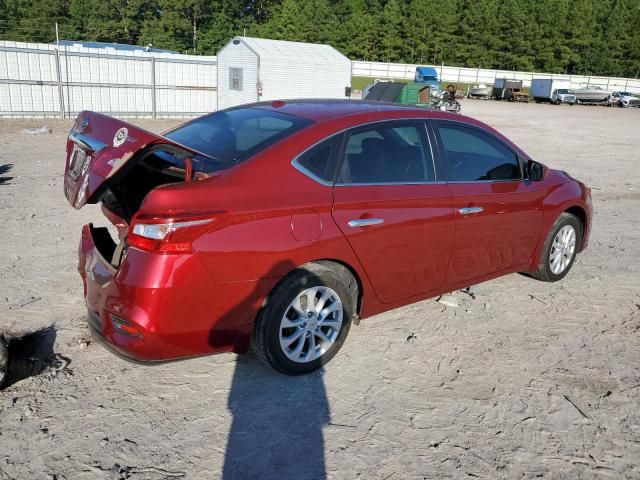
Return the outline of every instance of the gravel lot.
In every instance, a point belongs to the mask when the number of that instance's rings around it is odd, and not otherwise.
[[[0,479],[105,479],[218,478],[337,479],[510,478],[640,478],[640,109],[514,104],[464,100],[463,111],[498,128],[541,162],[566,171],[593,187],[595,216],[590,248],[578,258],[571,273],[559,284],[544,284],[516,274],[476,286],[475,298],[459,291],[452,296],[457,308],[429,300],[371,318],[354,327],[344,347],[324,372],[295,379],[272,373],[250,356],[221,355],[147,367],[124,362],[88,339],[81,282],[76,270],[76,250],[82,223],[104,221],[95,205],[75,212],[67,203],[62,192],[65,137],[72,122],[51,120],[0,120],[0,328],[12,336],[44,328],[45,346],[56,359],[38,375],[23,379],[0,392]],[[159,132],[176,122],[139,120],[142,126]],[[50,126],[53,134],[29,135],[22,129]],[[21,348],[27,351],[32,338],[27,337]]]

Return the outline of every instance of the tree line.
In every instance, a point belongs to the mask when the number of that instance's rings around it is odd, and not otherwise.
[[[640,0],[292,0],[0,0],[0,39],[39,42],[54,42],[56,21],[61,39],[126,43],[199,54],[214,54],[235,35],[240,35],[331,44],[352,59],[475,67],[573,74],[609,75],[638,78],[640,74]]]

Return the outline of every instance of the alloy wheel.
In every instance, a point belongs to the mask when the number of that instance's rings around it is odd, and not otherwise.
[[[335,342],[339,336],[343,320],[343,306],[339,296],[334,290],[326,286],[319,286],[306,289],[299,293],[286,309],[280,324],[279,340],[281,349],[289,360],[299,363],[306,363],[315,360],[323,355]]]
[[[554,238],[549,255],[549,264],[553,274],[558,275],[564,271],[569,266],[574,254],[576,243],[576,229],[571,225],[565,225],[559,230]]]

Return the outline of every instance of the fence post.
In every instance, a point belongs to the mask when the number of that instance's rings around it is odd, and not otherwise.
[[[627,78],[625,82],[625,91],[627,91],[628,85],[628,83],[629,79]]]
[[[62,82],[61,73],[60,58],[60,54],[58,49],[56,47],[55,51],[56,67],[57,82],[58,88],[59,102],[60,112],[61,118],[65,118],[64,102],[64,98]]]
[[[152,101],[152,118],[156,118],[157,114],[156,103],[156,86],[155,61],[155,57],[151,56],[151,87]]]

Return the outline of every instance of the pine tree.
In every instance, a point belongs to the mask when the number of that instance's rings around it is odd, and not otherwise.
[[[275,39],[295,41],[303,41],[304,32],[311,30],[296,0],[283,0],[283,2],[275,8],[272,18],[259,32],[260,36]]]
[[[476,67],[480,66],[491,67],[495,65],[495,52],[499,47],[500,27],[498,23],[498,8],[499,4],[497,0],[485,0],[481,1],[469,0],[463,0],[460,5],[461,16],[456,29],[456,48],[452,55],[451,61],[469,67]]]
[[[353,0],[350,14],[344,25],[344,42],[340,47],[343,53],[349,57],[355,59],[377,59],[377,46],[376,35],[377,25],[373,14],[369,13],[369,9],[365,0]]]
[[[404,44],[402,27],[403,23],[403,18],[399,3],[395,0],[388,0],[382,11],[381,18],[381,23],[380,54],[383,60],[395,62],[401,61],[403,57],[403,48]]]
[[[403,62],[528,70],[573,74],[640,76],[640,0],[449,0],[445,3],[434,0],[42,0],[0,0],[0,39],[48,42],[55,41],[55,23],[59,22],[61,38],[147,45],[192,53],[214,54],[234,36],[244,34],[287,40],[329,43],[351,58]]]

